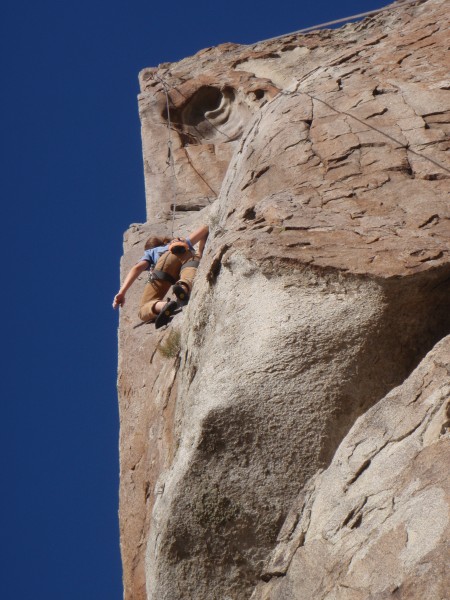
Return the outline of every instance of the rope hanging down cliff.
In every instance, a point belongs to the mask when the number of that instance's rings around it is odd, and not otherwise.
[[[168,151],[167,164],[170,168],[171,172],[170,176],[172,192],[172,216],[171,235],[174,236],[175,215],[177,203],[176,177],[172,141],[172,126],[170,110],[170,103],[169,88],[181,93],[178,89],[170,85],[160,76],[153,74],[153,78],[161,83],[165,94],[167,115],[168,141]],[[450,173],[450,169],[434,159],[420,152],[411,149],[409,144],[404,144],[389,134],[377,128],[356,116],[348,112],[337,109],[325,101],[305,91],[300,91],[297,86],[296,92],[289,92],[283,91],[280,93],[302,93],[310,97],[311,99],[322,103],[338,114],[346,115],[367,126],[413,154],[426,160],[443,170]],[[302,29],[295,32],[260,41],[252,45],[254,46],[260,43],[277,40],[288,36],[305,33],[336,24],[343,23],[369,16],[373,16],[386,11],[391,10],[394,6],[390,5],[380,9],[366,12],[324,23],[315,26]],[[413,4],[421,0],[405,0],[397,4],[396,9]],[[211,125],[226,137],[229,137],[218,128],[211,123]],[[205,182],[212,191],[217,195],[207,182]],[[206,121],[210,120],[205,115]],[[301,80],[298,85],[303,82]]]
[[[177,197],[176,186],[175,184],[176,178],[173,152],[171,130],[171,121],[169,99],[168,86],[162,78],[155,74],[152,76],[162,84],[165,95],[166,101],[167,116],[168,138],[168,152],[167,163],[171,170],[171,178],[170,176],[172,191],[172,215],[171,236],[173,239],[174,233],[174,226]]]
[[[171,168],[171,175],[170,175],[172,191],[172,217],[171,236],[174,236],[175,215],[177,204],[176,177],[172,141],[172,124],[170,110],[170,102],[169,89],[175,90],[184,97],[182,93],[175,87],[169,84],[161,77],[155,74],[152,75],[154,79],[161,83],[165,94],[167,115],[168,141],[168,155],[166,163]],[[196,172],[217,198],[217,193],[197,171],[193,165],[188,155],[186,155],[190,165]],[[204,116],[205,120],[209,122],[212,127],[227,138],[230,139],[230,137],[211,122],[205,114]]]
[[[312,100],[322,103],[337,114],[348,116],[390,140],[400,147],[410,152],[415,155],[428,161],[446,172],[450,173],[450,168],[449,168],[433,158],[430,157],[425,154],[412,149],[409,144],[410,143],[405,144],[388,133],[374,126],[373,125],[349,112],[336,108],[326,101],[306,91],[298,89],[294,91],[282,91],[282,95],[302,94],[307,96]],[[299,81],[297,85],[298,87],[303,81]]]

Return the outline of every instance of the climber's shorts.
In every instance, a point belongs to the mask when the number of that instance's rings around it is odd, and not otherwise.
[[[171,277],[171,281],[164,279],[156,279],[146,284],[141,300],[140,305],[139,318],[143,321],[150,321],[155,319],[157,315],[154,310],[156,303],[165,299],[166,295],[174,282],[181,283],[187,286],[190,293],[197,270],[199,259],[191,251],[179,257],[168,251],[160,257],[155,266],[155,272],[160,271]]]

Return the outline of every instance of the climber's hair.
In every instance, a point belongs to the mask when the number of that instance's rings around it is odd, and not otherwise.
[[[170,238],[166,236],[151,236],[146,240],[144,248],[147,250],[160,246],[163,246],[167,244],[171,241],[171,238]]]

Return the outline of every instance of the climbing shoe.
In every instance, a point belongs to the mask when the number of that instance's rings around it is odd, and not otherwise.
[[[170,322],[179,304],[175,301],[168,301],[164,306],[161,311],[157,317],[155,321],[155,329],[159,329]]]
[[[187,304],[189,300],[189,294],[186,290],[184,286],[180,284],[175,284],[172,289],[181,307]]]

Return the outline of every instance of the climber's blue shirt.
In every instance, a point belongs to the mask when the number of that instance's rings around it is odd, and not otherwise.
[[[169,244],[152,248],[145,251],[144,255],[140,258],[139,262],[143,261],[147,261],[149,266],[144,270],[148,270],[156,265],[157,262],[161,255],[168,251],[169,247]],[[184,238],[188,244],[190,251],[195,251],[191,243],[189,238]]]
[[[156,247],[146,250],[144,254],[141,258],[139,262],[143,261],[147,261],[148,263],[146,270],[148,270],[156,265],[156,263],[161,255],[165,253],[168,249],[169,245],[161,246]]]

